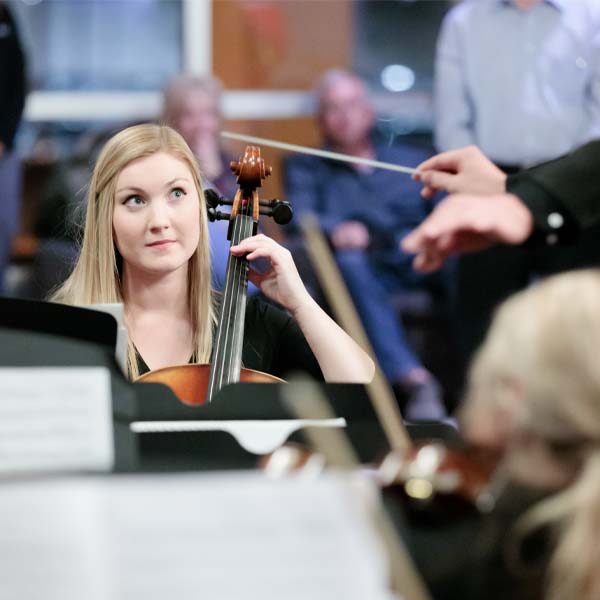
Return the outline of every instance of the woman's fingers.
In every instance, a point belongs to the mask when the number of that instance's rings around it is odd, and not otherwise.
[[[231,253],[237,256],[246,255],[247,260],[251,261],[260,258],[266,258],[270,260],[273,265],[278,264],[291,259],[291,253],[285,248],[270,238],[261,234],[243,240],[238,244],[231,247]]]

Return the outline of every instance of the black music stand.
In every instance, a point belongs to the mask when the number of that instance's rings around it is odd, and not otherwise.
[[[153,383],[135,384],[140,389],[134,402],[117,402],[114,406],[115,419],[121,423],[159,421],[284,420],[297,418],[283,402],[282,389],[290,384],[239,383],[226,386],[218,392],[211,404],[200,406],[183,405],[165,385]],[[361,462],[371,462],[383,458],[389,449],[384,433],[372,407],[364,386],[356,384],[334,384],[318,383],[319,388],[328,400],[335,416],[345,418],[347,425],[345,430]],[[181,441],[186,437],[186,444],[180,448],[179,453],[194,455],[193,461],[203,461],[204,445],[194,448],[194,439],[209,435],[210,431],[199,434],[184,434],[178,433],[146,433],[141,435],[139,442],[139,457],[142,465],[146,456],[152,456],[152,462],[163,461],[158,455],[176,452]],[[460,444],[460,436],[452,426],[442,423],[408,423],[405,427],[413,440],[428,440],[437,439],[456,444]],[[301,429],[290,436],[290,441],[306,441]],[[242,466],[254,466],[256,459]],[[224,468],[222,463],[215,468]]]
[[[255,467],[257,457],[241,448],[229,433],[219,431],[196,433],[131,433],[130,423],[134,421],[221,420],[261,420],[295,418],[281,400],[281,384],[236,384],[223,388],[210,405],[192,407],[182,404],[168,387],[160,384],[131,384],[122,374],[113,356],[118,325],[112,316],[103,312],[77,307],[28,300],[0,299],[0,366],[105,366],[110,370],[117,471],[246,468]],[[363,386],[348,384],[319,384],[330,402],[335,416],[346,418],[348,434],[361,460],[371,461],[381,457],[388,449],[383,432],[376,418]],[[408,426],[410,435],[448,438],[454,431],[450,426],[436,425]],[[300,430],[290,439],[303,439]]]
[[[0,327],[18,330],[57,335],[68,338],[89,342],[114,349],[116,343],[117,323],[113,317],[103,312],[84,308],[49,302],[9,298],[0,298]]]
[[[156,384],[140,385],[133,384],[124,377],[117,364],[114,355],[117,331],[117,323],[111,315],[100,311],[53,303],[6,298],[0,298],[0,367],[68,367],[103,366],[110,371],[115,447],[115,471],[162,470],[178,470],[254,466],[257,457],[244,451],[229,434],[221,432],[207,432],[201,436],[183,433],[177,434],[177,439],[164,437],[146,438],[141,445],[139,437],[130,431],[129,422],[134,419],[123,419],[123,413],[134,414],[138,407],[144,407],[147,400],[150,406],[183,406],[168,387]],[[190,447],[192,452],[186,455]]]

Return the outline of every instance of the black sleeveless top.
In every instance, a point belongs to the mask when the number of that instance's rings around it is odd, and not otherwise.
[[[323,376],[317,361],[297,323],[288,313],[261,299],[252,296],[247,299],[242,362],[244,367],[261,371],[286,379],[290,372],[297,371],[305,372],[316,379],[323,380]],[[140,375],[151,370],[137,351],[137,360]],[[189,362],[194,362],[191,357]]]

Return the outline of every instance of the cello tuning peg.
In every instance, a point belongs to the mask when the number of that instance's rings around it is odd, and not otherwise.
[[[276,223],[283,225],[288,224],[292,220],[293,214],[293,210],[291,205],[289,201],[283,200],[278,200],[272,205],[273,218]]]
[[[232,205],[233,201],[224,197],[219,195],[217,191],[213,189],[209,189],[204,192],[205,199],[207,204],[207,207],[211,208],[215,208],[220,205]]]
[[[207,206],[207,212],[208,220],[211,222],[222,220],[229,220],[231,215],[228,213],[224,213],[220,211],[217,211],[215,207]]]
[[[207,189],[204,193],[205,199],[208,207],[213,208],[217,207],[218,205],[222,204],[221,199],[218,193],[213,189]]]
[[[293,210],[289,201],[276,199],[261,201],[260,203],[263,208],[260,212],[264,215],[272,217],[277,224],[284,225],[290,222],[293,216]]]

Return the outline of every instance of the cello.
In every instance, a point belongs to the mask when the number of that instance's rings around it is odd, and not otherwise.
[[[240,381],[255,383],[281,383],[281,379],[267,373],[241,367],[249,264],[245,257],[239,257],[229,254],[219,316],[213,347],[211,364],[192,364],[161,368],[142,375],[137,381],[141,383],[161,383],[167,385],[184,404],[197,405],[209,403],[223,386]],[[256,234],[260,215],[270,216],[279,224],[287,224],[292,218],[291,204],[283,200],[260,200],[257,191],[265,178],[271,174],[272,168],[266,165],[260,155],[260,147],[248,146],[242,159],[231,162],[230,168],[237,177],[238,190],[233,200],[222,198],[212,189],[205,192],[209,221],[229,219],[228,236],[231,246],[239,244],[243,240]],[[223,213],[217,210],[218,205],[231,205],[231,213]]]

